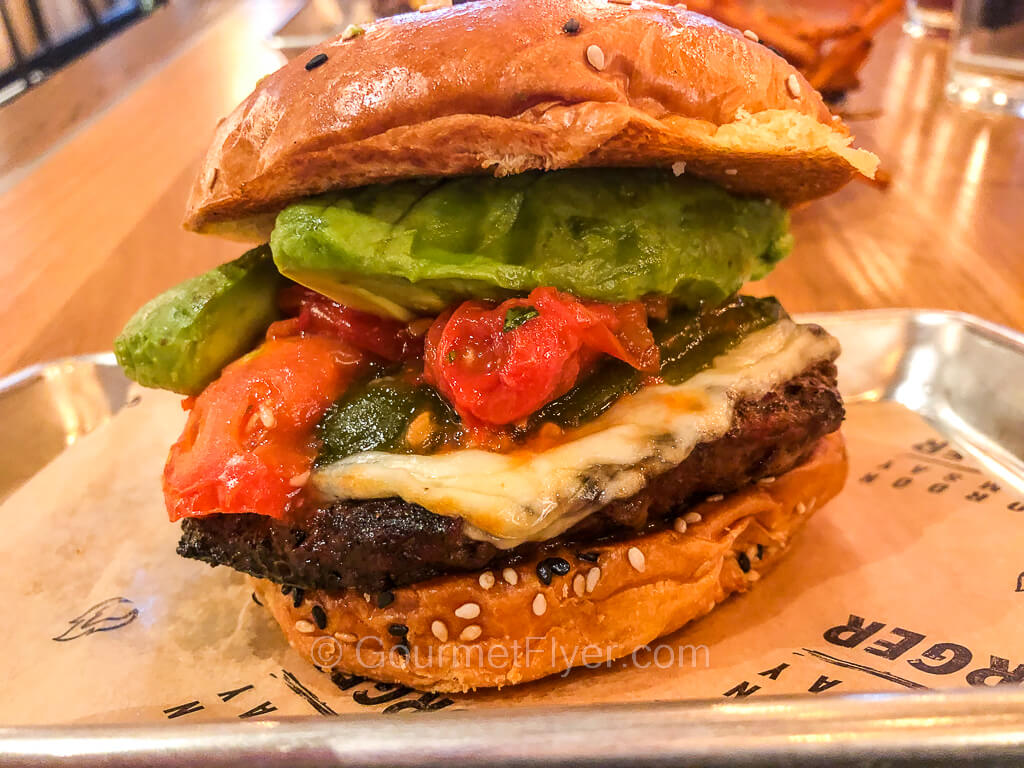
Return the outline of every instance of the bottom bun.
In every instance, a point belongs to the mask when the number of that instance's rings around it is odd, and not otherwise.
[[[538,577],[538,560],[524,561],[513,568],[441,577],[372,597],[349,590],[337,592],[307,591],[296,600],[271,581],[253,579],[259,598],[278,621],[291,645],[316,666],[431,691],[457,692],[522,683],[558,673],[572,666],[620,658],[704,615],[735,592],[745,591],[778,559],[809,515],[842,489],[848,468],[842,435],[835,432],[820,441],[807,461],[774,481],[765,480],[718,500],[705,501],[686,512],[687,524],[625,540],[544,553],[541,559],[562,558],[542,569],[549,585]]]

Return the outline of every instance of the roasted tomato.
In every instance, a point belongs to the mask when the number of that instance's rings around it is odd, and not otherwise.
[[[404,323],[359,311],[337,303],[325,296],[298,285],[294,285],[282,290],[279,302],[284,311],[295,316],[272,325],[268,333],[269,337],[289,336],[304,333],[333,335],[360,349],[386,361],[395,362],[418,356],[422,351],[423,340],[412,333]]]
[[[647,313],[642,303],[607,304],[580,300],[551,288],[537,288],[526,298],[508,300],[499,305],[471,300],[438,318],[428,332],[424,355],[425,377],[449,399],[465,421],[497,425],[516,422],[568,391],[600,354],[608,354],[638,369],[653,373],[659,369],[659,352],[647,324]]]
[[[365,355],[342,340],[325,334],[271,339],[251,353],[226,367],[220,377],[195,398],[184,433],[172,448],[164,470],[163,488],[171,521],[218,512],[254,513],[282,519],[297,505],[316,453],[313,429],[328,407],[341,395],[359,369]]]

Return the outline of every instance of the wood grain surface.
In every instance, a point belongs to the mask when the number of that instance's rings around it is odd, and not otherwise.
[[[171,55],[147,68],[146,76],[123,86],[124,93],[114,104],[83,121],[24,171],[0,181],[0,277],[5,288],[0,299],[0,373],[59,356],[107,350],[124,321],[147,299],[184,278],[238,255],[239,244],[185,233],[179,225],[189,185],[215,125],[282,58],[262,41],[297,9],[299,0],[235,0],[233,7],[187,38]],[[767,279],[751,286],[752,293],[775,293],[792,312],[904,306],[959,310],[1019,329],[1024,328],[1024,121],[967,111],[946,103],[941,97],[946,51],[942,42],[906,38],[895,21],[883,30],[862,76],[863,86],[842,108],[860,144],[876,152],[894,181],[886,191],[857,181],[832,197],[793,212],[796,249]],[[62,91],[46,82],[38,89],[33,108],[44,111],[48,94],[56,107]],[[4,131],[5,110],[0,110],[0,136]]]

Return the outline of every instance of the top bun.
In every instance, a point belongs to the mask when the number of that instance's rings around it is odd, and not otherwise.
[[[326,41],[269,76],[220,124],[190,195],[185,227],[245,239],[265,240],[277,212],[297,198],[336,189],[401,178],[486,173],[502,175],[579,166],[669,166],[684,160],[685,170],[735,192],[772,198],[788,205],[832,193],[858,172],[872,176],[878,160],[869,152],[852,148],[849,133],[799,72],[775,53],[728,27],[679,7],[635,0],[629,5],[607,0],[484,0],[461,6],[388,18],[367,27],[363,35]],[[321,53],[327,61],[313,67]]]

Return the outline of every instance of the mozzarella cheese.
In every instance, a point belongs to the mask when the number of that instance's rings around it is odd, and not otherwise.
[[[761,396],[820,361],[835,359],[839,352],[838,341],[814,326],[799,326],[787,318],[749,336],[703,371],[679,385],[652,385],[624,397],[603,414],[578,429],[566,433],[560,443],[540,451],[521,449],[498,454],[474,448],[432,455],[410,455],[375,452],[358,453],[315,471],[311,479],[314,488],[328,499],[364,499],[396,496],[441,515],[463,517],[467,535],[508,549],[528,541],[543,541],[558,535],[596,509],[639,492],[652,477],[681,463],[698,443],[717,440],[731,428],[735,400]]]

